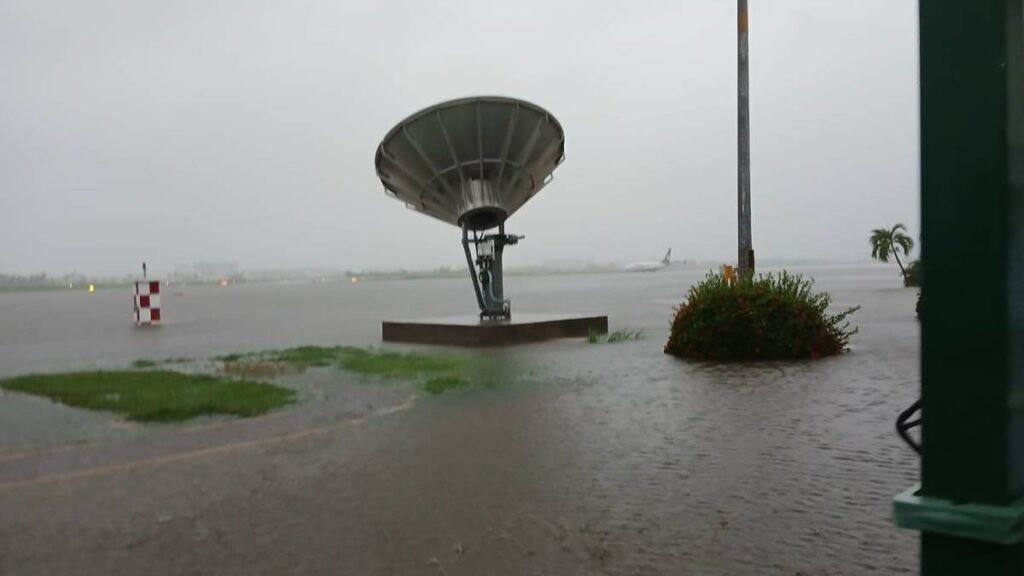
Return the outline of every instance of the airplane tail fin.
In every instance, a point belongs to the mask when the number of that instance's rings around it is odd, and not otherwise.
[[[664,265],[668,266],[670,263],[672,249],[670,248],[667,252],[665,256],[661,261]]]

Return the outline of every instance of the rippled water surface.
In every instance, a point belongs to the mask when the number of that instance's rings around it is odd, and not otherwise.
[[[917,535],[891,526],[891,497],[916,481],[918,460],[893,433],[894,416],[917,397],[919,333],[913,314],[916,291],[901,289],[893,268],[868,266],[805,268],[840,306],[860,304],[851,354],[810,363],[699,366],[661,354],[671,311],[701,272],[682,270],[648,274],[512,277],[506,283],[516,311],[609,314],[611,328],[644,329],[642,341],[598,345],[570,340],[500,349],[466,351],[492,386],[424,397],[408,386],[367,383],[333,370],[281,376],[281,383],[298,387],[303,401],[272,416],[237,422],[205,422],[182,426],[141,426],[19,395],[0,393],[0,574],[724,574],[844,575],[914,573]],[[468,279],[350,283],[168,288],[163,300],[167,324],[151,331],[132,328],[128,293],[0,293],[0,375],[79,368],[121,367],[138,358],[199,357],[300,344],[379,345],[380,320],[464,314],[474,305]]]

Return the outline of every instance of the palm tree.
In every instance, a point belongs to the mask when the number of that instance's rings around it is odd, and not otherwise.
[[[901,222],[889,229],[882,228],[873,230],[869,240],[872,247],[871,257],[882,262],[888,262],[891,255],[895,258],[906,283],[907,273],[898,255],[900,249],[908,256],[914,246],[913,238],[903,233],[907,230]]]

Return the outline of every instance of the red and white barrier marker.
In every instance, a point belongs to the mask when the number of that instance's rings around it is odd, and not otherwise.
[[[135,282],[134,308],[134,322],[138,326],[158,324],[161,320],[160,295],[160,281],[143,280]]]

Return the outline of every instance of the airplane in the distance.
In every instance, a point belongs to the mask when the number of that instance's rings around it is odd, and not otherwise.
[[[626,265],[625,271],[630,272],[654,272],[669,267],[672,249],[670,248],[661,261],[642,261],[632,262]]]

